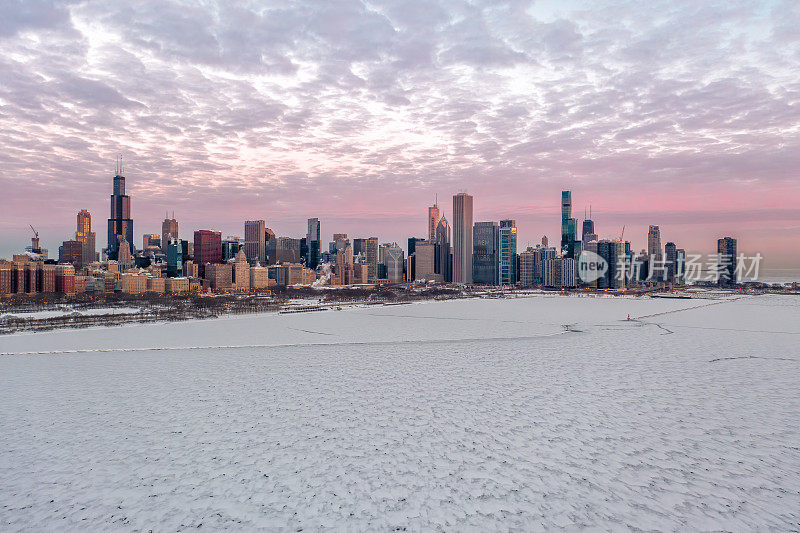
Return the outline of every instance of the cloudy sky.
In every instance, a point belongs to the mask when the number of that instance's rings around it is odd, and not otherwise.
[[[517,219],[521,248],[545,234],[558,241],[560,189],[571,188],[578,217],[590,203],[600,236],[618,236],[623,226],[636,249],[645,245],[647,224],[660,224],[663,238],[695,251],[710,252],[718,236],[738,236],[741,250],[764,252],[770,267],[800,265],[800,9],[798,1],[627,1],[382,1],[236,2],[9,0],[0,3],[0,257],[28,245],[28,222],[36,226],[52,255],[74,229],[77,210],[91,210],[99,246],[103,246],[115,156],[123,154],[137,235],[158,230],[165,211],[174,211],[184,233],[202,227],[242,235],[242,220],[262,217],[279,234],[300,236],[310,215],[322,218],[324,240],[334,231],[404,242],[409,235],[424,235],[426,207],[437,195],[449,219],[452,194],[465,189],[475,196],[475,220]]]

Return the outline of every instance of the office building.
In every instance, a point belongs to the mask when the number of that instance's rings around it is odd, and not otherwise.
[[[233,263],[209,263],[205,265],[204,278],[210,282],[210,288],[215,291],[230,290],[233,286]]]
[[[82,264],[87,265],[95,262],[97,258],[96,249],[96,234],[92,231],[91,216],[87,209],[82,209],[77,215],[77,227],[75,239],[81,242],[83,251]]]
[[[83,265],[84,256],[83,249],[83,242],[76,240],[69,240],[63,242],[59,249],[59,256],[58,263],[68,263],[73,265],[76,269],[80,269]]]
[[[318,218],[309,218],[307,222],[308,229],[307,230],[306,243],[307,247],[306,266],[311,269],[316,269],[321,260],[321,226]]]
[[[665,281],[668,283],[675,283],[677,260],[677,248],[674,242],[666,242],[664,249],[664,257]]]
[[[685,283],[686,256],[686,252],[685,249],[676,249],[676,262],[675,283],[681,285]]]
[[[245,221],[244,232],[244,249],[248,262],[253,265],[267,262],[267,242],[268,238],[266,225],[264,220],[252,220],[250,221]]]
[[[463,192],[456,194],[453,198],[453,223],[452,227],[453,239],[453,282],[458,283],[469,284],[473,282],[472,270],[473,262],[472,258],[473,248],[473,197]]]
[[[519,264],[518,281],[519,285],[526,287],[533,286],[537,252],[534,248],[528,247],[527,249],[519,254]]]
[[[235,256],[233,264],[232,283],[233,288],[239,291],[246,291],[250,289],[250,266],[246,255],[242,246],[238,251]]]
[[[500,276],[499,281],[501,285],[515,285],[517,280],[516,271],[517,249],[517,229],[515,220],[508,219],[500,221],[499,234],[500,239],[499,242],[499,274]]]
[[[577,229],[577,220],[572,217],[572,205],[571,190],[563,190],[561,198],[561,254],[570,258],[575,258],[577,255],[576,245],[577,241],[576,235]]]
[[[168,243],[166,247],[167,275],[169,277],[181,277],[184,275],[183,264],[184,259],[183,246],[183,242],[176,238],[172,238]]]
[[[445,217],[441,217],[437,226],[435,234],[435,262],[436,260],[435,272],[441,276],[443,282],[452,282],[452,259],[451,236],[451,229]]]
[[[737,283],[737,268],[738,264],[737,249],[737,240],[731,237],[726,237],[718,239],[717,248],[717,280],[719,285],[724,286],[730,286]]]
[[[218,264],[222,262],[222,241],[221,232],[210,230],[196,230],[194,233],[194,262],[198,268],[198,276],[205,279],[205,268],[206,264]]]
[[[373,281],[377,279],[379,247],[377,237],[371,237],[365,240],[366,249],[364,254],[366,258],[366,262],[368,266],[368,275],[369,281]]]
[[[432,206],[428,207],[428,216],[427,220],[428,234],[428,240],[432,242],[436,240],[436,230],[438,226],[440,219],[440,210],[437,202]]]
[[[423,281],[433,281],[440,282],[444,280],[441,275],[436,273],[435,259],[436,255],[436,243],[426,240],[415,242],[415,265],[414,280]]]
[[[385,265],[386,273],[385,279],[387,279],[391,283],[402,283],[404,280],[404,252],[400,247],[395,244],[394,245],[383,248],[383,265]]]
[[[500,250],[500,230],[499,225],[495,222],[475,222],[473,229],[473,256],[472,283],[479,284],[495,285],[499,284]]]
[[[159,234],[143,234],[143,244],[142,251],[148,251],[157,250],[161,248],[161,239]]]
[[[162,223],[162,229],[161,238],[162,246],[166,246],[170,241],[172,239],[179,239],[179,235],[178,222],[174,217],[174,212],[172,219],[165,215],[165,219]]]
[[[279,237],[276,239],[275,260],[277,264],[286,263],[300,264],[302,255],[301,252],[301,239],[285,237]]]
[[[131,216],[130,196],[126,195],[125,186],[125,178],[122,174],[122,165],[118,164],[117,172],[113,179],[113,185],[112,194],[110,198],[111,209],[108,221],[107,244],[107,256],[109,260],[118,260],[120,243],[124,239],[129,248],[128,255],[132,256],[134,252],[133,244],[134,240],[133,225],[133,220]]]

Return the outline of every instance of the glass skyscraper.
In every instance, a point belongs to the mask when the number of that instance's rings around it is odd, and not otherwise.
[[[500,269],[499,276],[501,285],[514,285],[517,280],[516,264],[517,242],[517,229],[515,220],[508,219],[500,221],[499,235],[500,243],[499,257]]]
[[[472,259],[473,263],[472,272],[472,282],[478,284],[497,285],[500,279],[499,274],[499,270],[500,262],[499,258],[500,238],[500,228],[496,222],[475,222],[473,229],[473,246]]]

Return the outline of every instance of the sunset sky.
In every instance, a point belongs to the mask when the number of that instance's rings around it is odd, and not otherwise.
[[[28,246],[33,223],[53,258],[61,241],[71,237],[79,209],[90,209],[99,249],[104,246],[115,156],[123,154],[138,248],[144,232],[159,232],[165,211],[174,211],[184,237],[197,228],[212,228],[242,236],[244,219],[263,218],[278,235],[302,236],[308,216],[321,218],[324,242],[336,231],[405,244],[407,237],[425,235],[426,208],[437,194],[445,215],[451,219],[452,194],[465,189],[475,197],[475,220],[517,219],[520,250],[542,238],[559,241],[560,189],[571,189],[577,218],[591,204],[599,237],[618,237],[622,229],[637,251],[646,244],[647,224],[660,224],[663,238],[691,251],[712,252],[718,236],[738,237],[740,251],[764,253],[769,267],[800,267],[800,2],[779,2],[431,1],[125,2],[17,1],[0,1],[0,258]]]

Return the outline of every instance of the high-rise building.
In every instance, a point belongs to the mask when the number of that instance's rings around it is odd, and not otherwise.
[[[143,234],[143,245],[142,250],[157,249],[161,248],[161,238],[159,234]]]
[[[686,254],[685,249],[676,249],[676,262],[675,283],[680,285],[685,283]]]
[[[371,237],[366,240],[366,249],[365,254],[368,267],[368,277],[370,281],[376,280],[378,272],[378,256],[379,254],[378,237]]]
[[[499,281],[501,285],[512,285],[516,284],[517,278],[516,268],[517,250],[517,229],[515,220],[508,219],[500,221],[500,239],[499,260],[500,264]]]
[[[235,258],[236,255],[243,246],[243,242],[241,238],[237,236],[230,235],[221,241],[222,251],[222,261],[225,262]]]
[[[358,255],[366,255],[366,251],[367,245],[366,246],[367,239],[363,238],[354,238],[352,243],[353,249],[353,254],[357,256]]]
[[[277,243],[277,239],[275,234],[270,228],[266,228],[265,231],[266,253],[266,263],[269,265],[275,264],[277,252],[276,251]]]
[[[435,237],[435,242],[436,246],[435,253],[435,272],[441,276],[444,282],[452,282],[452,260],[451,237],[451,229],[445,217],[441,217],[437,225]]]
[[[428,217],[427,221],[428,231],[428,240],[432,242],[436,240],[436,229],[438,226],[440,219],[440,210],[437,202],[432,206],[428,207]]]
[[[184,254],[182,241],[176,238],[171,238],[166,247],[167,273],[167,277],[182,277],[184,274],[183,268]]]
[[[648,232],[648,250],[647,252],[649,256],[659,260],[663,257],[663,253],[661,245],[660,230],[658,225],[650,225]]]
[[[473,248],[473,196],[463,192],[454,195],[453,200],[453,282],[458,283],[469,284],[473,282],[472,268],[473,264],[472,258]]]
[[[275,254],[277,263],[292,263],[299,264],[301,260],[301,239],[285,237],[278,237],[276,240],[276,245]]]
[[[80,269],[83,265],[83,243],[78,240],[68,240],[63,242],[59,249],[59,258],[58,262],[64,264],[72,264],[76,269]]]
[[[730,286],[737,283],[737,265],[738,261],[737,252],[737,240],[731,237],[726,237],[718,239],[717,248],[717,260],[718,284],[724,286]]]
[[[401,283],[403,279],[404,252],[400,247],[395,244],[394,245],[385,247],[383,250],[383,256],[382,261],[386,269],[386,279],[388,279],[390,283]]]
[[[425,239],[416,237],[412,237],[407,240],[408,258],[407,277],[410,282],[416,280],[415,261],[416,244],[420,242],[425,242]]]
[[[205,279],[205,266],[207,263],[214,264],[220,264],[222,261],[222,241],[221,232],[210,230],[196,230],[194,233],[194,262],[198,267],[198,276]]]
[[[164,220],[162,223],[162,229],[161,238],[162,246],[166,247],[170,243],[170,239],[179,239],[179,234],[178,221],[174,217],[174,212],[173,217],[169,218],[166,214]]]
[[[572,207],[571,190],[562,191],[561,204],[561,250],[563,255],[573,259],[576,255],[576,244],[577,220],[572,217]]]
[[[664,248],[665,270],[665,281],[669,283],[674,283],[675,281],[677,261],[677,248],[674,242],[667,242]]]
[[[131,253],[132,246],[128,245],[128,242],[124,236],[119,243],[118,256],[117,260],[119,267],[123,270],[132,267],[134,263],[133,257]]]
[[[435,272],[435,250],[436,246],[434,242],[424,240],[415,243],[415,265],[414,280],[429,281],[442,281],[441,275]]]
[[[528,247],[527,249],[519,254],[519,265],[518,280],[520,285],[525,287],[534,286],[534,276],[537,252],[534,248]]]
[[[661,244],[660,233],[660,229],[658,225],[650,225],[648,232],[648,244],[647,253],[649,260],[649,268],[650,276],[653,281],[663,281],[665,272],[663,270],[663,250]]]
[[[597,240],[597,235],[595,231],[594,221],[590,218],[588,218],[583,221],[582,228],[582,235],[581,240],[583,243],[592,242]],[[591,213],[589,216],[591,217]]]
[[[318,218],[308,218],[308,229],[306,239],[308,250],[306,260],[307,267],[311,269],[316,269],[320,262],[321,254],[321,226]]]
[[[244,248],[245,254],[249,263],[254,265],[258,263],[267,263],[267,237],[265,220],[250,220],[245,222],[244,231]]]
[[[232,282],[234,289],[242,291],[248,290],[251,288],[250,281],[250,267],[245,253],[243,247],[241,247],[236,254],[234,260]]]
[[[604,275],[599,277],[596,281],[596,287],[599,289],[624,289],[627,285],[627,276],[626,269],[627,259],[625,246],[625,242],[617,240],[608,240],[604,239],[596,242],[597,249],[596,253],[607,263],[608,267]]]
[[[82,264],[86,265],[96,261],[96,234],[92,232],[91,221],[91,216],[87,209],[82,209],[77,216],[77,227],[75,240],[82,242],[83,253]]]
[[[576,260],[566,257],[556,257],[554,258],[545,260],[542,265],[543,277],[543,285],[547,287],[562,288],[572,288],[577,286],[576,279]]]
[[[473,230],[473,263],[472,274],[473,278],[472,283],[479,284],[497,285],[499,282],[499,273],[500,259],[499,255],[500,239],[500,230],[499,225],[495,222],[475,222]]]
[[[120,242],[124,239],[129,247],[129,255],[133,255],[134,251],[133,246],[134,239],[133,228],[133,220],[131,216],[130,198],[125,192],[125,178],[122,174],[122,167],[119,163],[117,172],[113,179],[113,185],[112,194],[110,200],[110,217],[108,221],[107,244],[107,256],[109,260],[117,260],[119,251]]]

